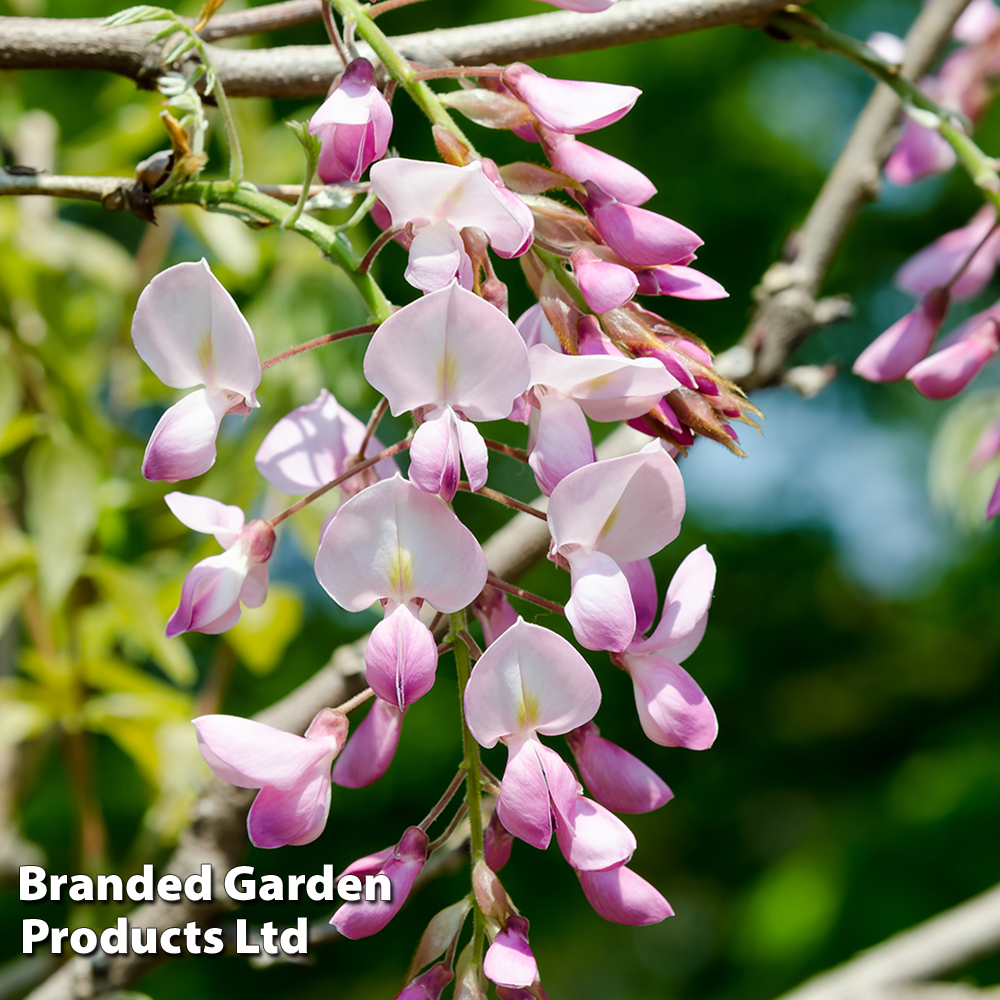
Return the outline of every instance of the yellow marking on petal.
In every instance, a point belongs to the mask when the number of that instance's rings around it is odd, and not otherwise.
[[[611,380],[611,373],[597,376],[585,383],[585,388],[590,391],[595,391],[603,388],[609,384]]]
[[[450,400],[454,392],[458,369],[458,360],[445,349],[438,371],[439,393],[439,400]]]
[[[523,685],[517,709],[519,722],[522,728],[526,726],[533,728],[535,723],[539,717],[540,711],[540,706],[537,696],[524,690]]]
[[[204,373],[211,372],[214,368],[214,347],[210,330],[206,330],[201,336],[197,349],[197,357]]]
[[[391,556],[387,568],[387,576],[390,588],[394,589],[397,595],[402,598],[411,593],[413,585],[413,557],[410,551],[398,545],[395,553]]]
[[[610,532],[614,526],[620,514],[621,500],[614,508],[606,520],[598,537],[598,541],[604,539]]]

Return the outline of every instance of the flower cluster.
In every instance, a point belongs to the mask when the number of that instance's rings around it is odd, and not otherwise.
[[[515,839],[544,850],[553,836],[594,909],[608,920],[639,926],[673,913],[663,895],[630,867],[637,840],[619,816],[657,809],[673,797],[665,782],[638,758],[603,737],[595,722],[603,692],[592,667],[567,637],[516,613],[507,593],[564,613],[578,645],[609,657],[632,681],[641,730],[659,746],[707,749],[718,731],[713,707],[682,664],[704,635],[715,579],[714,561],[703,546],[680,562],[653,628],[659,601],[650,559],[677,538],[685,510],[684,484],[675,460],[700,434],[738,450],[731,423],[755,412],[737,388],[713,371],[711,354],[697,338],[636,303],[636,294],[708,299],[726,295],[716,281],[691,266],[702,240],[679,222],[641,207],[656,191],[638,170],[576,139],[623,117],[640,95],[633,87],[552,79],[516,63],[448,95],[451,105],[485,124],[511,128],[543,150],[550,164],[497,164],[474,153],[456,131],[437,140],[446,163],[385,157],[393,116],[367,59],[356,58],[309,125],[320,141],[319,175],[327,183],[357,182],[367,168],[383,231],[368,258],[393,237],[407,249],[406,280],[423,294],[375,322],[363,363],[365,379],[385,398],[365,425],[327,392],[277,421],[260,445],[255,464],[268,483],[303,499],[275,518],[246,521],[243,510],[177,491],[165,497],[175,516],[194,531],[212,533],[225,550],[191,569],[167,632],[221,632],[266,598],[268,562],[279,523],[326,490],[340,486],[337,509],[327,518],[315,558],[316,578],[333,601],[349,612],[383,609],[364,650],[368,690],[338,709],[324,708],[301,737],[246,719],[213,714],[194,720],[203,756],[218,776],[259,791],[248,819],[249,837],[261,848],[308,843],[322,834],[330,808],[332,783],[353,789],[377,781],[391,765],[406,715],[435,685],[440,654],[453,648],[462,694],[464,759],[453,784],[424,821],[405,830],[397,844],[353,863],[342,874],[387,874],[392,899],[343,904],[331,921],[349,939],[374,934],[396,914],[429,856],[468,816],[474,894],[435,917],[436,954],[425,950],[400,997],[437,997],[454,976],[456,945],[468,912],[474,912],[473,963],[459,963],[459,977],[487,976],[505,996],[542,996],[525,920],[495,874],[508,862]],[[255,408],[262,368],[252,331],[204,261],[174,266],[153,280],[139,299],[132,335],[139,354],[168,386],[198,389],[167,410],[150,439],[143,467],[145,477],[173,482],[199,475],[213,464],[220,419]],[[549,559],[570,574],[564,609],[492,577],[479,542],[450,506],[459,489],[518,504],[488,487],[490,447],[527,461],[548,501]],[[489,251],[519,259],[539,302],[513,323]],[[650,439],[634,454],[598,461],[588,421],[629,422]],[[485,440],[477,424],[505,419],[528,425],[526,453]],[[413,419],[412,434],[386,449],[374,434],[384,410]],[[507,746],[507,765],[498,779],[481,766],[478,747]],[[464,785],[466,797],[437,841],[427,832]],[[614,0],[568,0],[557,5],[582,12],[607,8]],[[348,712],[368,700],[369,712],[349,736]],[[577,770],[546,741],[564,735]],[[482,622],[483,650],[468,632],[470,609]],[[485,831],[480,800],[484,791],[496,797]],[[447,617],[451,626],[443,646],[435,629]],[[405,452],[409,459],[405,477],[393,456]]]

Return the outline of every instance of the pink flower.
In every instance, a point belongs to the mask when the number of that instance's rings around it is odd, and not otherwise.
[[[385,156],[392,129],[393,121],[390,107],[375,84],[372,64],[365,58],[356,58],[347,66],[339,84],[309,121],[309,133],[320,136],[321,144],[318,173],[324,184],[356,182],[371,163]]]
[[[471,284],[471,265],[460,236],[460,231],[467,226],[484,230],[493,249],[502,257],[516,257],[529,249],[533,237],[534,221],[530,210],[515,194],[505,188],[491,161],[477,160],[464,167],[392,157],[375,164],[370,172],[372,188],[390,215],[393,226],[399,228],[410,226],[414,232],[406,275],[409,282],[424,291],[436,291],[457,278],[463,284]]]
[[[356,902],[347,902],[340,906],[329,921],[348,939],[358,939],[372,935],[383,929],[403,905],[427,858],[429,842],[426,833],[416,827],[410,827],[405,832],[398,845],[389,852],[387,857],[376,872],[387,875],[392,887],[391,900],[378,899],[370,901],[364,898]],[[350,867],[341,876],[352,872]]]
[[[307,493],[317,489],[342,475],[356,459],[366,432],[365,425],[341,405],[325,387],[313,401],[298,408],[278,421],[264,439],[255,456],[255,464],[264,478],[279,490],[292,495]],[[398,470],[395,460],[391,457],[381,461],[365,472],[345,481],[340,488],[342,498],[347,499],[378,479],[390,477]],[[383,450],[381,442],[374,435],[366,446],[365,457],[372,457]]]
[[[599,12],[610,8],[618,0],[543,0],[542,1],[563,9],[577,12],[588,13]]]
[[[261,368],[253,333],[234,301],[203,260],[197,263],[180,263],[154,277],[140,295],[132,323],[132,338],[138,354],[164,384],[179,389],[203,386],[166,410],[154,429],[143,458],[142,473],[146,479],[173,482],[198,476],[212,467],[216,458],[216,437],[224,414],[246,414],[257,405],[255,391],[261,379]]]
[[[588,900],[598,914],[608,921],[629,925],[640,926],[659,922],[673,914],[673,910],[663,896],[647,882],[624,865],[612,870],[601,872],[577,871],[581,885]]]
[[[497,804],[497,818],[508,832],[543,850],[548,845],[552,832],[550,797],[559,797],[563,814],[572,813],[578,793],[575,777],[560,756],[540,742],[537,735],[560,735],[592,719],[600,703],[600,688],[591,668],[573,646],[555,633],[520,619],[491,644],[474,666],[464,694],[467,725],[478,742],[488,749],[501,740],[508,746],[508,759]]]
[[[452,613],[470,604],[486,584],[487,564],[477,540],[449,508],[398,475],[370,486],[340,507],[323,534],[315,562],[316,578],[335,601],[348,611],[362,611],[381,600],[385,607],[385,616],[372,632],[365,655],[367,681],[378,697],[402,710],[424,695],[433,686],[437,662],[436,644],[429,629],[419,620],[418,609],[424,599],[441,612]]]
[[[519,988],[528,987],[538,979],[537,964],[528,944],[528,922],[525,918],[512,914],[508,919],[506,927],[497,934],[484,957],[483,972],[490,981],[500,986]]]
[[[384,322],[373,336],[365,356],[364,373],[369,382],[387,397],[393,416],[412,410],[420,423],[410,449],[410,478],[417,486],[450,502],[458,486],[461,460],[465,464],[471,489],[478,490],[487,479],[487,449],[479,432],[471,422],[507,418],[515,399],[528,387],[529,367],[523,339],[509,319],[484,300],[454,283],[405,306]]]
[[[213,535],[226,552],[204,559],[190,570],[184,581],[179,605],[167,623],[166,636],[172,637],[190,630],[216,635],[234,626],[241,616],[241,602],[249,607],[260,607],[266,598],[268,579],[267,561],[271,554],[275,539],[274,530],[268,521],[256,519],[247,524],[239,507],[223,504],[209,498],[173,492],[164,498],[174,515],[191,530]]]
[[[600,730],[592,721],[567,733],[566,739],[575,757],[584,785],[598,802],[615,812],[642,813],[658,809],[673,797],[672,791],[647,765],[620,747],[600,736]]]
[[[683,480],[673,460],[655,440],[637,453],[584,466],[566,476],[552,492],[548,510],[548,523],[552,538],[550,557],[570,568],[573,590],[565,611],[578,642],[590,649],[626,650],[636,632],[636,617],[626,576],[620,565],[649,557],[677,537],[685,506]]]
[[[968,334],[921,361],[912,368],[906,376],[923,396],[933,399],[948,399],[963,391],[1000,349],[1000,326],[995,319],[990,318],[972,329]]]
[[[636,272],[638,283],[638,293],[644,295],[666,295],[691,300],[714,300],[728,297],[728,292],[714,279],[693,268],[687,266],[666,264],[650,268],[640,269]]]
[[[637,206],[647,201],[655,194],[657,189],[647,177],[629,164],[605,152],[578,141],[573,136],[547,130],[543,134],[542,141],[552,166],[557,170],[581,182],[592,181],[609,195],[621,202]]]
[[[989,283],[994,273],[1000,253],[1000,231],[986,239],[996,222],[996,210],[991,204],[981,208],[966,226],[945,234],[910,258],[896,273],[895,281],[898,287],[917,297],[925,296],[934,289],[944,287],[964,267],[960,277],[948,288],[953,300],[964,301],[975,298]],[[969,259],[980,243],[982,247]]]
[[[450,964],[442,960],[408,982],[402,991],[396,996],[395,1000],[438,1000],[446,987],[450,984],[454,977]]]
[[[630,110],[642,92],[635,87],[593,82],[560,80],[547,77],[523,63],[512,63],[504,69],[500,79],[512,94],[527,105],[538,122],[544,126],[557,132],[579,134],[597,130],[618,121]]]
[[[942,324],[949,305],[949,295],[941,289],[934,289],[923,298],[914,309],[874,340],[855,361],[852,369],[855,374],[874,382],[896,381],[905,377],[908,371],[926,356]]]
[[[239,787],[260,789],[248,814],[247,823],[250,840],[255,846],[269,848],[310,843],[320,835],[325,827],[330,807],[330,765],[344,744],[348,728],[347,717],[326,707],[316,715],[303,738],[252,720],[226,715],[209,715],[193,719],[202,756],[219,777]]]
[[[680,665],[698,646],[705,631],[715,578],[715,563],[705,546],[701,546],[686,557],[672,579],[667,591],[659,624],[648,638],[638,634],[622,653],[613,656],[613,660],[630,674],[634,685],[637,709],[644,732],[656,744],[701,750],[711,746],[717,734],[718,726],[714,710],[696,682]]]
[[[621,265],[602,260],[586,247],[581,247],[572,254],[570,259],[581,293],[588,306],[597,313],[603,313],[619,307],[632,299],[639,286],[638,279],[632,270]]]
[[[376,697],[369,711],[361,723],[351,735],[343,751],[336,760],[333,771],[333,782],[344,787],[357,788],[366,786],[381,778],[391,763],[399,742],[404,713],[394,704]]]

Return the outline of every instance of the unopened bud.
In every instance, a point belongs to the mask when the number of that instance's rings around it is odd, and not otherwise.
[[[495,278],[490,278],[481,284],[481,294],[483,298],[498,309],[506,316],[508,315],[508,290],[506,284]]]
[[[453,132],[439,125],[434,125],[432,129],[433,136],[436,147],[443,160],[447,163],[456,166],[466,166],[470,161],[470,147],[456,136]]]
[[[254,519],[244,526],[241,532],[241,540],[245,550],[252,561],[258,563],[266,562],[272,553],[275,541],[275,534],[273,526],[268,521],[261,519]]]

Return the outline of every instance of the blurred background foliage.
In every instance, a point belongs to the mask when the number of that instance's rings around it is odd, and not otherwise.
[[[970,482],[964,461],[978,428],[1000,409],[995,375],[956,406],[927,403],[906,386],[870,387],[845,374],[813,401],[774,391],[756,398],[769,420],[742,462],[704,440],[683,464],[690,500],[683,536],[655,560],[663,584],[689,550],[706,541],[720,568],[707,638],[689,664],[718,710],[722,735],[708,754],[654,747],[641,737],[626,677],[593,654],[606,696],[598,720],[606,735],[637,751],[671,783],[677,798],[656,814],[630,818],[640,844],[633,866],[666,893],[679,915],[659,926],[633,929],[604,923],[592,912],[555,848],[543,855],[518,843],[503,882],[529,917],[544,984],[552,998],[761,1000],[1000,880],[1000,541],[981,521],[989,474]],[[128,336],[137,293],[163,267],[204,256],[247,314],[263,355],[365,320],[352,287],[303,240],[188,209],[160,209],[157,227],[85,204],[0,199],[0,212],[0,936],[0,996],[18,995],[21,907],[13,880],[18,863],[41,861],[57,872],[128,870],[166,858],[204,771],[188,720],[206,710],[250,714],[291,690],[376,619],[340,612],[317,587],[310,570],[322,511],[292,520],[278,542],[268,603],[223,637],[162,638],[186,569],[218,547],[176,523],[161,500],[168,486],[143,481],[138,470],[147,435],[173,397],[139,362]],[[734,27],[539,64],[549,74],[638,84],[646,93],[629,117],[591,140],[642,168],[660,187],[651,207],[679,219],[706,239],[699,264],[731,290],[728,301],[655,304],[721,351],[743,332],[753,286],[808,207],[871,87],[853,66]],[[157,116],[160,99],[112,76],[53,70],[0,76],[0,134],[7,159],[66,172],[130,175],[137,161],[166,144]],[[337,788],[326,835],[306,848],[247,852],[258,873],[315,872],[385,846],[427,810],[451,775],[460,747],[450,662],[443,658],[437,687],[409,713],[398,757],[384,780],[357,792]],[[376,939],[325,946],[310,965],[253,970],[240,958],[183,959],[160,968],[138,986],[161,1000],[265,991],[272,997],[370,998],[395,994],[424,921],[467,890],[465,871],[439,877]],[[854,297],[858,318],[812,339],[803,360],[851,362],[863,345],[909,307],[890,279],[907,255],[970,218],[978,204],[968,180],[956,173],[905,189],[889,188],[862,216],[828,284]],[[226,418],[216,468],[183,488],[268,515],[284,504],[254,472],[252,456],[269,426],[325,386],[364,419],[375,398],[359,372],[364,343],[345,341],[267,371],[251,418]],[[296,183],[301,155],[281,118],[305,119],[319,102],[237,101],[249,179]],[[438,0],[388,15],[392,32],[539,12],[531,0]],[[814,8],[850,34],[905,30],[918,6],[907,0],[826,0]],[[0,14],[100,17],[116,10],[113,0],[0,0]],[[433,157],[428,129],[398,95],[394,144],[403,155]],[[240,915],[280,923],[324,916],[321,904],[246,905]],[[518,139],[469,127],[483,150],[501,162],[534,156]],[[483,539],[503,521],[502,511],[460,494],[459,512]],[[53,923],[111,924],[110,908],[33,907]],[[378,261],[379,278],[397,302],[413,296],[401,278],[402,252],[392,245]],[[535,492],[530,475],[494,456],[491,473],[501,488],[526,499]],[[230,45],[323,42],[315,24]],[[567,579],[545,563],[525,585],[559,600]],[[529,302],[515,265],[501,261],[516,315]],[[1000,153],[1000,112],[981,124],[981,145]],[[963,973],[973,983],[1000,980],[996,958]],[[224,174],[224,149],[215,137],[210,171]],[[388,420],[379,435],[393,442],[405,429]],[[989,304],[996,285],[954,318]]]

